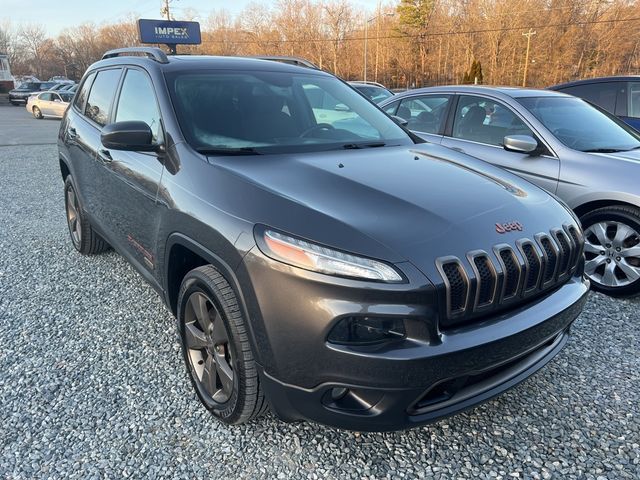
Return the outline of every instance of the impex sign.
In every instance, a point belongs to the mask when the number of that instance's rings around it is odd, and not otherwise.
[[[138,26],[141,43],[163,44],[173,45],[182,44],[201,44],[201,39],[200,26],[198,22],[184,21],[153,20],[149,19],[138,19]]]

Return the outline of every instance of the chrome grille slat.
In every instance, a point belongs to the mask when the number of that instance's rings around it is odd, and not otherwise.
[[[446,317],[443,321],[443,326],[454,325],[489,311],[497,310],[507,305],[515,304],[539,293],[562,283],[572,275],[581,256],[583,239],[578,227],[572,224],[566,224],[561,227],[537,234],[532,238],[519,238],[514,244],[496,244],[489,253],[483,250],[468,251],[465,261],[455,256],[442,257],[436,260],[436,265],[445,285],[443,294],[446,302]]]

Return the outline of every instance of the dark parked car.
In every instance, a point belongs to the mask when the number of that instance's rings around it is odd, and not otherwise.
[[[14,89],[9,92],[9,100],[11,104],[16,105],[23,103],[26,104],[30,95],[42,91],[46,91],[58,84],[55,82],[23,82],[18,88]]]
[[[582,98],[597,105],[620,118],[629,125],[640,131],[640,76],[617,76],[585,79],[549,87],[549,89],[558,91]]]
[[[239,425],[261,414],[268,403],[283,420],[309,419],[336,426],[362,430],[392,430],[420,425],[471,407],[502,392],[536,372],[561,350],[586,298],[589,281],[583,278],[582,233],[574,215],[547,193],[520,178],[474,158],[418,140],[338,78],[315,69],[249,58],[182,56],[169,57],[154,47],[110,51],[87,71],[60,126],[59,155],[71,242],[80,253],[93,254],[112,247],[123,255],[159,293],[176,316],[188,373],[201,402],[222,422]],[[351,129],[340,119],[325,121],[309,101],[317,88],[343,105],[368,129]]]

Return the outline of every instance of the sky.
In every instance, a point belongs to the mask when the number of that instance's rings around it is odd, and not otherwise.
[[[56,35],[65,28],[87,22],[102,23],[114,22],[133,14],[140,18],[161,18],[160,11],[163,0],[108,0],[104,1],[90,0],[62,0],[58,1],[44,0],[0,0],[0,24],[5,21],[10,21],[15,28],[21,24],[35,23],[44,25],[50,35]],[[275,4],[277,0],[173,0],[170,5],[176,19],[180,20],[180,12],[185,9],[194,9],[200,16],[195,20],[204,21],[212,11],[222,9],[232,14],[236,14],[250,3],[266,3],[271,5]],[[375,10],[379,0],[348,0],[355,8],[371,11]],[[390,3],[386,0],[383,4]]]

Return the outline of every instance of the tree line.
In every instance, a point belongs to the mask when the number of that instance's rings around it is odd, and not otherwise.
[[[542,87],[583,77],[640,73],[640,0],[404,0],[380,4],[375,11],[361,11],[347,0],[280,0],[271,6],[255,2],[234,16],[222,10],[214,11],[204,18],[192,10],[174,9],[173,17],[178,20],[197,20],[201,22],[203,44],[196,46],[179,46],[179,53],[226,55],[282,55],[302,57],[348,80],[364,78],[398,88],[457,83],[481,83],[507,85],[522,85],[528,38],[522,34],[529,33],[529,60],[527,66],[527,86]],[[33,74],[42,79],[64,74],[76,79],[108,49],[139,44],[135,18],[126,18],[113,23],[101,24],[88,23],[66,29],[54,37],[48,36],[43,25],[0,24],[0,53],[8,53],[13,75]]]

